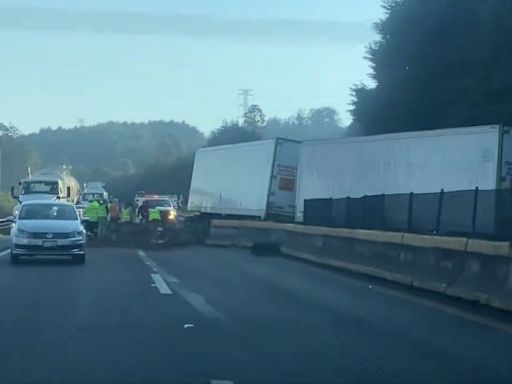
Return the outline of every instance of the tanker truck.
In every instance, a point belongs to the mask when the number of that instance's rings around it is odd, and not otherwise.
[[[16,195],[14,186],[11,187],[11,193],[12,197],[21,203],[30,200],[56,200],[67,201],[76,204],[80,195],[80,187],[78,182],[70,173],[71,167],[63,165],[59,167],[46,168],[38,170],[32,174],[29,168],[28,176],[19,182],[19,194]]]

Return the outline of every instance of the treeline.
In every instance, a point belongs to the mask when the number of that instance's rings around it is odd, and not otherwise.
[[[512,77],[509,72],[512,55],[510,37],[512,33],[512,0],[387,0],[382,3],[387,15],[375,25],[379,38],[369,46],[367,56],[371,64],[374,86],[359,85],[353,89],[352,132],[358,134],[370,134],[501,123],[512,124]]]

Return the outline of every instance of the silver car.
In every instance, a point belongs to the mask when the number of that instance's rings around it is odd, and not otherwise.
[[[86,254],[85,250],[86,238],[86,233],[75,208],[71,203],[54,201],[31,201],[22,203],[17,214],[14,218],[10,236],[11,252],[11,263],[17,264],[22,256],[69,256],[79,263],[84,263]]]

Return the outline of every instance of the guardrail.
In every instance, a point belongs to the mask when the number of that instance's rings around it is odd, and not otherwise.
[[[5,230],[10,228],[11,222],[6,219],[0,219],[0,231]]]

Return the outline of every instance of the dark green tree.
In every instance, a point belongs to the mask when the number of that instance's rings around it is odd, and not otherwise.
[[[207,146],[215,146],[229,144],[233,144],[258,140],[262,137],[256,131],[248,129],[241,125],[236,121],[224,121],[221,127],[212,132],[207,142]]]
[[[254,131],[258,131],[265,125],[266,117],[259,105],[253,104],[248,107],[243,116],[243,126],[247,129]]]
[[[353,106],[352,113],[355,124],[362,134],[371,134],[462,126],[512,122],[512,78],[509,67],[512,60],[512,51],[509,47],[512,35],[512,0],[388,0],[382,3],[387,15],[375,25],[380,39],[369,46],[367,57],[371,64],[374,86],[359,85],[353,88]]]
[[[323,107],[321,108],[311,109],[306,117],[306,121],[309,126],[315,130],[322,131],[326,131],[335,129],[339,129],[341,125],[340,120],[338,113],[334,108],[328,107]]]
[[[7,134],[0,135],[0,166],[1,170],[0,175],[0,183],[2,191],[9,191],[11,186],[16,186],[21,179],[27,176],[28,168],[37,169],[41,163],[36,153],[29,146],[22,142],[20,137],[17,138]]]

